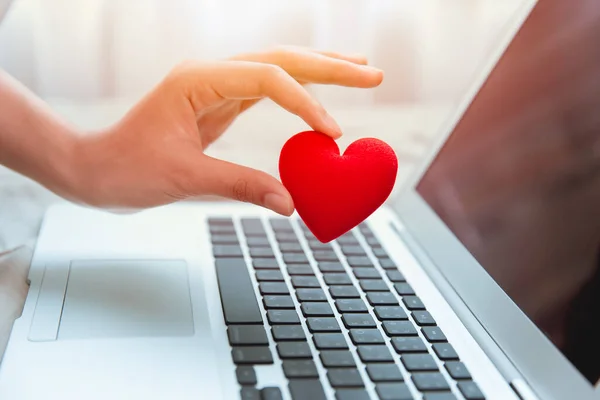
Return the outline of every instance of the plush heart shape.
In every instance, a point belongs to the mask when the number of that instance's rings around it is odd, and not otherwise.
[[[398,166],[397,158],[392,148],[383,141],[372,138],[365,138],[353,142],[341,156],[336,141],[321,133],[310,130],[296,134],[286,142],[281,151],[279,162],[279,171],[282,182],[291,195],[298,213],[312,233],[323,243],[333,240],[350,230],[363,221],[385,202],[392,190],[395,182]]]

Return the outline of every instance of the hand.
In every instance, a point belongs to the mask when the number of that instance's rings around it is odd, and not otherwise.
[[[366,66],[364,57],[324,53],[296,48],[281,48],[267,52],[241,55],[226,61],[210,63],[188,62],[176,68],[116,125],[93,135],[85,135],[78,139],[76,168],[79,172],[70,197],[92,206],[116,209],[140,209],[205,195],[215,195],[260,205],[284,215],[290,215],[294,208],[290,195],[280,182],[266,173],[210,157],[204,154],[204,150],[223,133],[238,115],[264,97],[268,97],[285,109],[301,117],[311,128],[336,138],[342,135],[340,129],[333,119],[302,85],[308,83],[331,84],[367,88],[379,85],[383,77],[381,70]]]

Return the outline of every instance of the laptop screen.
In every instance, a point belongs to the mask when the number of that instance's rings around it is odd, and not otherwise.
[[[595,384],[600,377],[600,188],[600,2],[596,0],[540,0],[417,186],[417,191],[498,284],[589,381]]]

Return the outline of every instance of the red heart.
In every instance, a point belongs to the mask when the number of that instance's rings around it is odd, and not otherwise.
[[[350,230],[363,221],[385,202],[391,192],[395,182],[398,165],[397,158],[392,148],[383,141],[372,138],[361,139],[351,143],[342,156],[335,141],[321,132],[307,131],[296,134],[286,142],[281,151],[279,162],[279,171],[282,182],[291,195],[298,213],[312,233],[323,243],[333,240]]]

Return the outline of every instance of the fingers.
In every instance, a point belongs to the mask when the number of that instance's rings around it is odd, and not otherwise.
[[[239,201],[255,204],[269,209],[286,216],[292,215],[294,209],[293,202],[289,193],[277,179],[263,172],[206,156],[201,156],[199,160],[199,168],[207,172],[199,174],[201,178],[196,182],[197,186],[194,188],[194,192],[199,195],[211,194]]]

